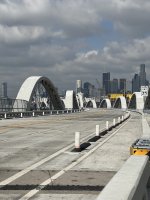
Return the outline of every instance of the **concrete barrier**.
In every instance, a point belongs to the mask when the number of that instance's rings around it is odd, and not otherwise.
[[[142,138],[150,138],[150,128],[146,119],[145,118],[143,114],[142,119],[142,123],[143,133]]]
[[[130,156],[130,157],[125,163],[122,167],[106,186],[104,189],[97,198],[96,200],[150,200],[150,166],[149,157],[145,155],[146,156]],[[141,138],[150,138],[150,128],[147,121],[143,114],[142,119],[142,131],[143,133]],[[119,117],[117,121],[120,121]]]
[[[125,163],[123,166],[117,173],[110,181],[96,199],[97,200],[149,200],[150,198],[149,193],[148,195],[149,183],[150,170],[149,157],[147,156],[130,156],[130,157]]]

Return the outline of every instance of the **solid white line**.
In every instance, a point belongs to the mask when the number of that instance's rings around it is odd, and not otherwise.
[[[3,181],[0,182],[0,187],[3,186],[7,185],[13,181],[14,181],[20,177],[24,175],[34,169],[38,167],[48,161],[61,154],[62,153],[63,153],[69,149],[70,148],[74,146],[74,143],[70,144],[69,146],[65,147],[64,148],[49,156],[30,166],[23,170],[22,170],[19,172],[8,178]],[[83,141],[95,134],[96,133],[93,133],[81,139],[81,141]]]
[[[19,199],[20,200],[27,200],[34,196],[36,194],[43,188],[47,185],[51,183],[51,182],[59,177],[79,163],[86,158],[101,146],[104,144],[114,136],[120,129],[126,125],[131,118],[117,130],[102,142],[100,143],[91,150],[78,159],[77,160],[76,162],[72,163],[57,173],[53,176],[42,183],[40,184],[38,188],[32,190]]]

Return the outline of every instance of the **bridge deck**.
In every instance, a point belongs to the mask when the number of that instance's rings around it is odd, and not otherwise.
[[[141,117],[139,114],[134,113],[130,119],[108,133],[95,142],[92,142],[90,146],[80,153],[75,153],[71,151],[74,147],[74,131],[81,131],[81,139],[85,138],[84,143],[94,136],[90,135],[95,132],[95,125],[100,124],[101,129],[105,127],[105,123],[108,119],[112,124],[112,119],[122,115],[123,111],[101,110],[91,110],[91,111],[66,115],[40,117],[20,119],[5,120],[1,120],[0,127],[0,183],[3,187],[0,191],[0,199],[19,199],[30,191],[36,187],[38,187],[36,191],[32,191],[27,197],[22,199],[49,199],[95,199],[98,194],[129,157],[129,148],[133,141],[142,134]],[[40,189],[44,185],[46,189],[40,190]],[[37,186],[41,183],[41,187]]]

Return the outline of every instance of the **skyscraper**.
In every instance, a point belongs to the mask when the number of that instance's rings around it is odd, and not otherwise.
[[[120,79],[120,92],[125,93],[126,91],[126,79]]]
[[[93,97],[94,95],[94,89],[95,89],[94,85],[90,84],[92,83],[86,82],[84,84],[84,89],[83,87],[84,92],[84,96],[87,97]]]
[[[82,92],[82,81],[80,80],[76,80],[76,93]]]
[[[103,73],[103,89],[105,90],[106,96],[109,92],[110,94],[110,72],[106,72],[108,73]]]
[[[111,93],[117,93],[118,91],[118,79],[113,79],[111,82]]]
[[[5,82],[3,82],[1,86],[1,97],[3,98],[7,98],[7,83]]]
[[[146,84],[146,75],[145,68],[145,64],[141,64],[140,67],[140,86],[145,86]]]
[[[137,74],[135,74],[133,79],[132,80],[132,92],[139,92],[140,90],[140,76]]]

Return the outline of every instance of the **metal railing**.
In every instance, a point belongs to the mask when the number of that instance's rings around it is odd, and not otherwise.
[[[0,119],[4,119],[2,118],[6,119],[15,118],[32,117],[36,117],[41,116],[51,115],[66,114],[78,112],[82,112],[81,111],[80,109],[76,109],[72,110],[70,109],[68,110],[43,110],[39,111],[41,110],[37,111],[38,110],[33,111],[19,112],[0,112]]]
[[[0,99],[0,112],[23,112],[27,110],[27,108],[28,102],[24,100],[14,99],[7,98],[4,98]]]

